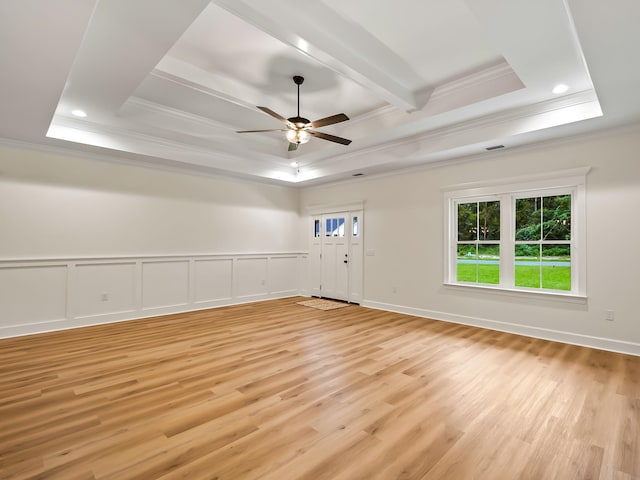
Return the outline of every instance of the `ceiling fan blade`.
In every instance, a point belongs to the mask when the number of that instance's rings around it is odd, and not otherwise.
[[[288,151],[293,151],[297,150],[298,146],[298,144],[296,143],[292,143],[290,142],[289,144]]]
[[[267,132],[282,131],[286,131],[282,129],[264,129],[262,130],[252,130],[240,131],[236,131],[236,133],[256,133]]]
[[[343,113],[333,115],[322,119],[311,122],[311,128],[317,128],[338,123],[349,120],[349,117]]]
[[[271,116],[277,119],[283,123],[288,126],[290,125],[290,122],[284,117],[280,115],[268,108],[267,107],[257,106],[257,108]]]
[[[311,135],[321,139],[326,140],[345,145],[349,145],[352,141],[348,139],[328,134],[322,132],[312,131],[310,130],[307,132]]]

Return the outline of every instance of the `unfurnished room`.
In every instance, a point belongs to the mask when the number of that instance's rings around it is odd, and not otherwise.
[[[1,0],[0,11],[0,479],[121,480],[192,479],[225,480],[570,480],[640,480],[640,272],[637,243],[640,233],[640,2],[633,0],[372,0]]]

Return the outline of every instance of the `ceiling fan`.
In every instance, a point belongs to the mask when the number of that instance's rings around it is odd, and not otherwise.
[[[292,78],[298,89],[297,102],[298,113],[296,117],[285,118],[267,107],[257,106],[257,108],[280,121],[286,125],[287,129],[275,129],[257,130],[239,131],[236,133],[254,133],[278,131],[282,131],[286,132],[286,137],[289,142],[288,151],[296,150],[300,144],[308,142],[311,136],[337,143],[345,145],[349,145],[351,140],[321,132],[312,129],[324,126],[330,125],[349,120],[349,117],[343,113],[334,115],[311,122],[307,119],[300,116],[300,86],[304,81],[304,77],[296,75]]]

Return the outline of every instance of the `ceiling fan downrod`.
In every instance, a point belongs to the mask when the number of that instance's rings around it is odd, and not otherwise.
[[[289,119],[288,120],[295,124],[297,128],[302,128],[304,124],[310,123],[309,120],[300,117],[300,86],[304,81],[304,77],[297,75],[293,76],[293,82],[297,85],[297,116]]]

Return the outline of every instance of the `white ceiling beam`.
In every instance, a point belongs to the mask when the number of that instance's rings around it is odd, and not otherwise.
[[[226,76],[207,71],[201,68],[171,56],[165,56],[151,74],[168,81],[179,82],[185,87],[203,91],[205,93],[252,110],[256,110],[256,105],[265,104],[265,93],[245,82],[240,82]]]
[[[291,0],[266,0],[249,5],[244,0],[213,0],[216,4],[238,17],[260,29],[364,87],[386,102],[406,111],[413,111],[422,107],[425,99],[409,89],[406,85],[420,84],[424,82],[412,68],[385,45],[361,27],[346,20],[322,2],[304,2],[304,12],[302,16],[299,2]]]
[[[65,109],[83,108],[95,119],[100,114],[114,115],[120,107],[134,92],[138,86],[206,6],[209,0],[183,0],[178,2],[174,0],[110,0],[99,2],[70,74],[67,88],[58,108],[59,113],[67,113]]]

